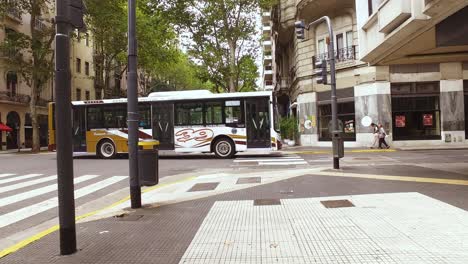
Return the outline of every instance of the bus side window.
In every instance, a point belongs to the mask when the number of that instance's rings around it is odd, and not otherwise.
[[[98,107],[88,107],[87,110],[87,119],[88,129],[97,129],[102,127],[102,121],[103,123],[102,114],[102,108]]]
[[[226,101],[225,104],[225,122],[227,126],[242,127],[243,125],[243,118],[242,113],[241,102],[238,100],[234,101]]]
[[[139,105],[139,119],[140,119],[139,123],[139,127],[145,129],[151,129],[151,115],[150,106],[149,104]]]

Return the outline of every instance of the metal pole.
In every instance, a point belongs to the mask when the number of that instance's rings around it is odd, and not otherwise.
[[[68,19],[68,10],[69,2],[66,0],[58,0],[56,3],[56,36],[55,41],[56,45],[55,52],[55,76],[56,98],[56,108],[55,113],[56,117],[57,157],[58,193],[59,212],[60,234],[60,251],[62,255],[68,255],[76,252],[76,235],[75,212],[73,173],[72,131],[71,112],[71,89],[69,52],[70,54],[69,37],[70,27]]]
[[[130,189],[131,203],[131,208],[141,208],[141,190],[138,173],[138,125],[139,121],[138,110],[137,79],[137,51],[136,28],[136,0],[128,0],[128,61],[127,84],[128,108],[128,138],[129,160]]]
[[[336,88],[336,74],[334,44],[334,35],[333,30],[329,16],[324,16],[313,22],[308,25],[307,28],[308,30],[312,25],[326,21],[325,22],[327,23],[329,35],[328,54],[330,66],[331,86],[331,97],[332,119],[332,138],[333,160],[333,165],[334,169],[339,169],[340,167],[339,161],[338,146],[340,139],[340,133],[341,133],[338,129],[338,120],[337,115],[338,109],[337,105]]]

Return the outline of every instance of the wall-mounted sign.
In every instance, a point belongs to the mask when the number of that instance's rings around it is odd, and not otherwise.
[[[426,126],[433,126],[433,115],[431,114],[424,114],[423,117],[423,125]]]
[[[406,127],[406,116],[402,115],[398,116],[395,116],[395,126],[398,128],[402,128]]]
[[[362,118],[361,122],[362,126],[367,127],[369,127],[372,123],[372,118],[370,116],[366,116]]]
[[[355,120],[349,120],[345,122],[345,129],[344,127],[345,133],[353,133],[355,132],[354,121]]]

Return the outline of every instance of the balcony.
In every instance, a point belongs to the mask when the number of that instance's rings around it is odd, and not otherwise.
[[[262,21],[263,23],[271,21],[271,11],[267,11],[265,10],[263,11],[262,12]]]
[[[290,86],[290,78],[288,77],[281,77],[280,80],[280,90],[288,90]]]
[[[9,91],[0,91],[0,101],[4,101],[17,103],[22,104],[28,104],[30,101],[30,96],[28,95],[13,93]]]
[[[263,25],[263,32],[266,33],[271,32],[271,26],[269,25]]]
[[[272,90],[274,89],[274,85],[272,80],[268,80],[264,82],[264,90]]]
[[[384,3],[379,9],[378,14],[379,28],[379,32],[387,34],[392,32],[396,28],[409,18],[411,17],[411,1],[405,0],[391,0]]]
[[[6,13],[9,18],[17,22],[21,23],[22,21],[22,14],[20,10],[16,8],[12,7],[14,8],[9,8]]]
[[[47,25],[42,21],[42,19],[37,18],[35,19],[35,23],[34,25],[36,30],[43,31],[45,31],[47,29]]]
[[[351,46],[351,47],[335,50],[335,62],[338,64],[342,63],[355,61],[357,59],[356,56],[356,46]],[[326,60],[328,61],[329,60],[329,56],[328,51],[327,53],[318,54],[318,55],[313,57],[314,65],[316,61]]]

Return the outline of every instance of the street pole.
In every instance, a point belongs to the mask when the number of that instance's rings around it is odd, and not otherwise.
[[[141,190],[138,173],[138,125],[139,121],[138,108],[137,81],[137,51],[136,28],[136,0],[128,0],[128,69],[127,76],[128,124],[128,138],[129,160],[130,190],[131,204],[131,208],[141,208]]]
[[[56,34],[55,41],[56,45],[55,52],[55,70],[56,104],[55,116],[56,124],[56,139],[58,190],[59,218],[60,230],[60,253],[63,255],[69,255],[77,252],[76,239],[75,208],[74,196],[73,167],[72,136],[71,109],[71,92],[69,51],[70,51],[69,41],[70,25],[68,19],[68,8],[69,4],[68,0],[56,0]]]
[[[319,23],[326,22],[328,27],[329,38],[328,49],[328,54],[330,67],[331,87],[331,97],[332,119],[332,138],[333,160],[333,169],[339,169],[340,165],[339,161],[343,154],[343,149],[341,137],[341,131],[339,131],[337,113],[338,112],[336,90],[336,74],[334,44],[334,35],[332,26],[330,18],[328,16],[324,16],[304,27],[307,29],[314,25]],[[302,28],[304,28],[302,23]]]

